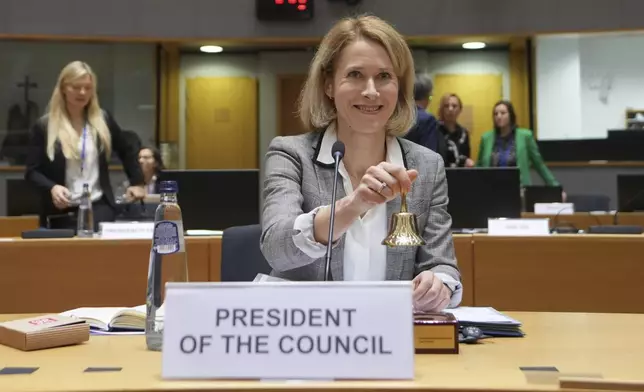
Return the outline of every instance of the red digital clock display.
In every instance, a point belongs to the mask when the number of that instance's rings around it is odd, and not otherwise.
[[[313,6],[314,0],[256,0],[256,12],[258,20],[277,21],[311,20],[313,16]]]

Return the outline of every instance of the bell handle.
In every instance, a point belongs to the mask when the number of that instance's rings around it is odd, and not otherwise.
[[[401,212],[404,213],[408,212],[406,198],[406,192],[402,191],[401,192]]]

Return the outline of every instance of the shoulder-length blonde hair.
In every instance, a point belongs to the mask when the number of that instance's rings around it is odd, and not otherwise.
[[[443,120],[444,118],[444,113],[445,107],[448,103],[450,98],[456,98],[457,101],[460,109],[462,110],[463,107],[461,98],[456,94],[454,93],[445,93],[441,98],[439,105],[438,114],[439,120]]]
[[[53,162],[55,151],[56,140],[60,141],[63,154],[67,159],[80,159],[80,152],[78,147],[80,136],[72,127],[66,107],[64,90],[69,84],[89,74],[93,84],[92,95],[86,107],[87,127],[93,139],[98,136],[102,144],[101,148],[109,158],[111,151],[111,136],[97,96],[97,78],[89,65],[80,61],[74,61],[65,66],[60,73],[48,105],[47,155]]]
[[[413,99],[414,65],[412,54],[403,36],[396,31],[391,25],[376,16],[364,15],[358,17],[344,18],[335,24],[323,39],[310,65],[309,74],[300,96],[299,103],[299,116],[304,125],[311,130],[319,130],[326,127],[338,118],[333,101],[325,94],[325,84],[333,77],[336,60],[342,51],[348,44],[363,39],[370,40],[379,44],[385,49],[393,65],[395,74],[399,80],[399,95],[396,107],[386,126],[386,130],[389,134],[397,136],[404,135],[414,124],[416,115],[415,103]]]

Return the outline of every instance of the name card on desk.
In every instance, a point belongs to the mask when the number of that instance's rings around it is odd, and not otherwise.
[[[167,283],[162,358],[162,377],[168,379],[376,379],[414,379],[414,358],[412,290],[410,281],[389,281],[385,282],[306,282],[218,283]]]
[[[154,222],[100,222],[101,239],[152,239],[154,228]]]
[[[567,215],[574,214],[574,203],[534,203],[534,210],[535,214],[544,215]]]
[[[500,218],[498,219],[488,219],[488,235],[497,236],[545,236],[550,235],[549,226],[549,219],[545,218],[527,219],[514,219]]]

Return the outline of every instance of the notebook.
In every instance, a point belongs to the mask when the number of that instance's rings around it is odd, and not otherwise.
[[[144,331],[146,319],[146,305],[135,306],[130,308],[124,307],[83,307],[63,312],[61,315],[84,320],[90,324],[90,328],[99,332],[115,332]],[[157,319],[163,319],[163,305],[156,315]]]

